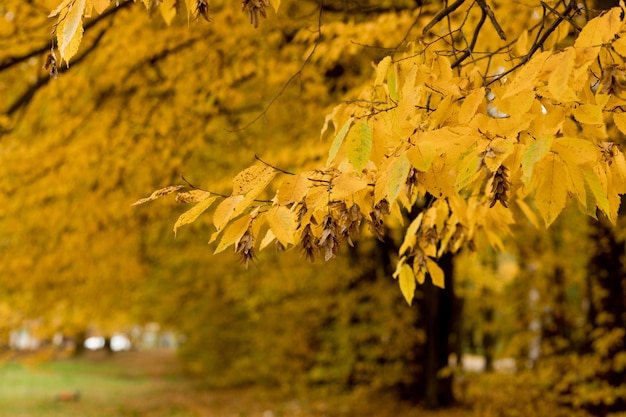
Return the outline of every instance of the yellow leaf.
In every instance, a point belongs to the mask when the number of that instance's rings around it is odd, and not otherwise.
[[[270,0],[272,6],[276,14],[278,11],[279,7],[281,3],[281,0]]]
[[[137,200],[135,203],[131,204],[131,206],[139,205],[147,202],[152,201],[169,194],[177,191],[185,187],[184,185],[178,185],[176,186],[169,186],[156,190],[148,197]]]
[[[552,150],[557,153],[564,162],[579,165],[591,165],[596,163],[600,157],[600,153],[599,149],[595,144],[588,140],[570,137],[562,137],[554,140],[552,147]]]
[[[403,153],[395,160],[392,166],[387,184],[387,198],[388,202],[392,203],[395,201],[405,185],[410,168],[410,164],[406,153]]]
[[[337,132],[329,150],[329,155],[327,160],[326,165],[330,165],[335,158],[351,125],[353,121],[353,118],[349,118],[343,125],[339,131]]]
[[[267,211],[267,220],[270,228],[277,239],[285,246],[295,243],[294,237],[297,227],[296,216],[294,212],[283,206],[276,206]]]
[[[245,216],[238,219],[228,226],[224,232],[224,234],[213,254],[217,254],[239,241],[244,234],[248,230],[252,217],[250,216]]]
[[[99,14],[101,14],[109,5],[110,4],[111,0],[92,0],[95,11]]]
[[[553,135],[546,135],[536,139],[529,145],[525,147],[522,157],[522,171],[523,173],[521,178],[524,184],[527,186],[529,185],[532,177],[535,164],[546,156],[550,150],[552,145],[553,139]]]
[[[387,56],[380,61],[377,67],[376,71],[376,75],[374,85],[377,86],[382,85],[387,76],[387,73],[392,62],[391,56]]]
[[[549,227],[565,207],[567,195],[567,172],[565,164],[555,154],[550,153],[542,160],[537,163],[535,169],[538,182],[535,197],[536,206],[542,216],[547,227]]]
[[[199,202],[205,200],[210,197],[211,193],[207,191],[196,189],[186,192],[182,192],[177,194],[176,198],[176,202],[181,203],[190,203]]]
[[[263,250],[277,238],[275,236],[271,229],[268,229],[265,236],[261,242],[258,249]]]
[[[598,47],[613,39],[615,35],[619,32],[621,25],[621,20],[622,8],[616,7],[611,9],[606,13],[593,19],[587,23],[579,34],[573,46],[577,48],[594,47]]]
[[[430,169],[432,162],[437,155],[437,148],[435,144],[428,140],[418,140],[414,146],[407,151],[407,156],[412,165],[419,171],[426,172]]]
[[[515,45],[515,53],[519,56],[523,56],[527,54],[528,52],[528,32],[527,30],[523,30],[516,42]]]
[[[626,57],[626,37],[622,34],[619,38],[612,42],[612,46],[615,51],[622,57]]]
[[[235,211],[236,206],[244,199],[244,195],[234,195],[227,198],[218,205],[214,213],[213,218],[213,222],[217,230],[220,231],[228,222],[232,218]]]
[[[82,19],[86,4],[86,0],[76,0],[68,5],[68,11],[64,14],[60,14],[56,29],[57,41],[61,57],[68,65],[70,59],[75,55],[82,39],[83,31],[83,26]]]
[[[400,271],[398,279],[401,291],[405,299],[410,306],[412,303],[416,287],[416,279],[412,269],[409,265],[403,264]]]
[[[434,285],[441,288],[445,288],[445,278],[443,270],[439,266],[435,261],[430,258],[426,258],[426,263],[428,272]]]
[[[526,217],[535,228],[539,228],[539,222],[536,215],[528,205],[523,199],[520,198],[516,200],[517,204]]]
[[[159,6],[159,10],[162,17],[166,24],[169,26],[176,15],[177,11],[176,6],[179,0],[161,0],[161,4]]]
[[[53,11],[52,10],[48,16],[50,18],[55,17],[73,0],[63,0]]]
[[[331,200],[342,200],[367,187],[369,182],[364,178],[358,177],[353,173],[348,173],[341,175],[332,181]]]
[[[475,114],[479,106],[485,98],[485,88],[481,87],[480,89],[474,91],[465,98],[460,108],[458,118],[460,124],[468,124]]]
[[[572,110],[572,114],[578,122],[586,124],[602,124],[604,120],[601,106],[590,104],[583,104]]]
[[[312,183],[304,174],[297,174],[299,175],[291,176],[284,181],[277,192],[277,203],[280,205],[286,205],[301,201],[306,194]]]
[[[504,99],[514,96],[522,92],[533,89],[536,84],[536,78],[546,60],[550,55],[550,53],[546,51],[535,55],[531,60],[521,67],[521,69],[515,74],[515,78],[511,81],[502,97]]]
[[[614,123],[621,133],[626,135],[626,113],[622,112],[618,113],[619,112],[615,112],[613,113],[612,114]]]
[[[596,201],[597,207],[608,216],[610,221],[614,222],[615,219],[611,216],[611,212],[609,202],[607,190],[607,176],[603,169],[597,166],[592,169],[586,169],[582,170],[583,177]]]
[[[180,215],[173,228],[173,231],[176,237],[178,228],[184,225],[194,222],[202,213],[208,209],[217,198],[214,196],[201,201],[192,207],[192,208]]]
[[[346,149],[348,160],[355,170],[360,173],[366,165],[371,153],[373,140],[372,135],[372,131],[369,125],[364,122],[359,122],[350,129],[346,139]]]
[[[567,91],[570,91],[569,97],[573,95],[573,93],[568,85],[569,79],[575,64],[576,56],[576,52],[572,47],[567,48],[561,53],[555,56],[551,57],[551,59],[556,59],[558,62],[550,76],[548,84],[548,90],[556,100],[561,100]]]
[[[238,173],[232,181],[233,183],[233,195],[241,195],[251,193],[256,193],[257,196],[274,177],[276,173],[275,169],[266,165],[255,165]]]

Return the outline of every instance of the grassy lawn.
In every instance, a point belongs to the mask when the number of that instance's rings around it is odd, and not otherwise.
[[[0,365],[0,415],[10,417],[250,417],[255,416],[264,417],[379,416],[401,416],[458,417],[464,415],[460,410],[437,413],[426,413],[406,404],[398,404],[389,398],[325,398],[318,395],[316,399],[286,398],[265,389],[248,388],[244,389],[210,390],[200,388],[197,383],[184,377],[173,354],[169,352],[142,352],[118,353],[110,356],[100,352],[92,353],[81,359],[68,359],[31,365],[8,363]],[[80,398],[76,401],[61,401],[57,400],[58,394],[80,392]]]
[[[407,402],[400,402],[392,396],[374,395],[370,392],[357,393],[347,396],[307,393],[305,397],[276,393],[266,388],[224,389],[216,390],[202,389],[198,383],[184,376],[173,353],[160,351],[148,352],[131,352],[108,355],[102,352],[90,353],[81,359],[67,359],[30,365],[15,362],[0,364],[0,416],[15,417],[281,417],[490,417],[523,417],[533,415],[550,415],[554,417],[582,416],[567,409],[556,409],[550,404],[543,403],[527,382],[506,374],[471,375],[463,405],[448,410],[426,411]],[[80,398],[75,401],[58,401],[58,394],[80,392]]]

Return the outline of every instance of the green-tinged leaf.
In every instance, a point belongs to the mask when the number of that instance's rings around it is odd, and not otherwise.
[[[132,206],[138,205],[155,200],[159,198],[177,191],[186,187],[183,185],[178,185],[176,186],[169,186],[153,191],[151,195],[148,197],[140,199],[130,205]]]
[[[387,185],[387,200],[391,203],[395,201],[405,185],[410,168],[410,163],[406,154],[407,153],[402,153],[395,161],[391,169]]]
[[[60,12],[56,32],[58,45],[61,57],[65,62],[69,64],[69,60],[75,55],[82,39],[83,33],[83,24],[82,19],[86,4],[86,0],[76,0],[68,5],[69,9],[65,14]]]
[[[535,170],[538,181],[535,197],[536,206],[542,216],[547,227],[549,227],[565,207],[567,195],[567,170],[565,165],[556,154],[550,153],[543,160],[536,164]]]
[[[215,196],[204,199],[192,207],[192,208],[180,215],[173,228],[173,231],[176,236],[177,230],[182,226],[193,222],[205,211],[206,211],[218,197]]]
[[[615,219],[611,218],[611,212],[607,193],[606,180],[606,173],[599,167],[596,169],[586,169],[582,170],[582,174],[588,187],[595,199],[597,207],[609,217],[609,220],[614,221]]]
[[[455,186],[459,191],[462,190],[474,181],[481,173],[480,166],[480,162],[478,156],[474,150],[470,150],[463,156],[461,161],[459,167],[456,178]]]
[[[267,213],[267,220],[270,228],[277,239],[285,246],[290,244],[294,244],[295,240],[294,236],[297,228],[296,214],[284,206],[273,206]]]
[[[416,281],[415,276],[411,267],[407,264],[403,264],[400,270],[398,279],[400,288],[403,295],[408,304],[411,305],[413,300],[416,287]]]
[[[445,288],[445,278],[443,270],[439,266],[435,261],[430,258],[426,258],[426,264],[428,272],[434,285],[441,288]]]
[[[232,223],[225,229],[222,237],[214,253],[217,254],[225,250],[225,249],[239,241],[239,240],[249,228],[252,217],[250,216],[243,216]]]
[[[332,143],[329,151],[329,155],[327,160],[326,165],[330,165],[332,163],[336,156],[353,121],[353,118],[349,118],[343,125],[337,133]]]
[[[553,135],[547,135],[538,138],[529,145],[526,146],[522,156],[522,181],[527,186],[529,185],[533,175],[533,171],[536,163],[541,160],[547,155],[551,148],[553,140]]]
[[[240,202],[244,199],[244,195],[234,195],[227,198],[218,205],[214,213],[213,217],[213,221],[216,228],[219,231],[224,227],[233,216],[235,209]]]
[[[367,123],[363,122],[360,122],[351,127],[346,139],[346,149],[348,160],[355,170],[360,173],[366,165],[371,153],[373,140],[371,127]]]

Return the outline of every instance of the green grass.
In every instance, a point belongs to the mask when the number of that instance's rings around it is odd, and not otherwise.
[[[145,411],[145,407],[135,407],[141,405],[141,399],[154,395],[162,389],[163,379],[152,376],[142,376],[131,373],[132,369],[120,365],[103,362],[95,364],[83,359],[62,361],[30,366],[13,363],[0,366],[0,409],[3,415],[14,417],[81,417],[85,416],[98,417],[115,417],[138,416]],[[80,401],[59,401],[56,396],[61,393],[80,391]]]

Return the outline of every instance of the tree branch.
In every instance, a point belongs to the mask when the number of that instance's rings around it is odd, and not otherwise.
[[[50,50],[50,43],[46,42],[45,44],[30,51],[23,55],[8,57],[3,60],[0,64],[0,72],[10,68],[33,57],[41,54]],[[97,24],[101,21],[134,3],[132,0],[125,0],[117,6],[106,11],[94,19],[90,20],[84,25],[84,29],[87,30]],[[52,47],[55,48],[57,44],[56,38],[52,38]]]

